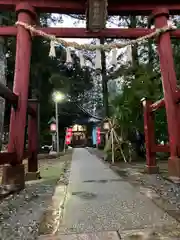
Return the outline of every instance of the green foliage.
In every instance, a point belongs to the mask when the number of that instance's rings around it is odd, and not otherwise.
[[[126,139],[128,136],[128,132],[133,129],[137,129],[142,132],[144,131],[143,124],[143,115],[141,103],[141,99],[144,97],[154,102],[158,100],[163,98],[163,93],[159,62],[157,55],[157,49],[156,49],[153,41],[150,41],[137,49],[136,48],[137,53],[132,52],[132,56],[133,60],[131,65],[122,65],[115,72],[111,74],[110,79],[116,79],[120,76],[122,80],[121,87],[121,92],[112,100],[110,100],[111,108],[111,115],[117,117],[122,130],[122,134]],[[165,144],[168,140],[166,112],[164,107],[163,109],[158,109],[155,114],[155,119],[156,141],[159,143],[164,142]],[[129,26],[133,25],[142,27],[146,27],[150,24],[147,18],[139,17],[137,19],[129,17],[122,17],[120,20],[121,26]],[[179,63],[180,61],[180,43],[178,40],[172,39],[172,46],[174,57],[175,67],[177,78],[178,84],[180,84],[180,67]],[[180,17],[172,17],[178,29],[180,25]],[[135,60],[138,60],[135,65],[134,62]]]
[[[131,66],[126,73],[123,78],[122,85],[122,90],[120,94],[111,101],[112,108],[112,115],[117,118],[121,127],[122,134],[125,138],[128,136],[128,132],[135,128],[143,132],[143,115],[141,103],[141,99],[145,97],[150,100],[155,101],[162,98],[163,94],[162,95],[162,90],[159,73],[152,71],[148,64],[141,64],[135,69]],[[158,129],[162,125],[163,113],[156,115],[158,120],[156,125]],[[160,134],[158,130],[158,134],[160,138]]]
[[[65,50],[61,47],[56,49],[56,53],[57,57],[52,60],[49,56],[49,51],[50,47],[49,42],[44,39],[40,37],[34,37],[33,40],[32,47],[31,66],[30,79],[29,98],[36,97],[40,100],[40,125],[41,139],[46,138],[46,134],[49,127],[48,124],[49,119],[54,115],[54,105],[52,99],[52,92],[55,90],[60,90],[74,100],[79,100],[79,96],[83,96],[84,92],[92,88],[92,79],[91,74],[88,68],[82,70],[80,66],[79,59],[74,52],[72,56],[74,63],[72,70],[65,66],[66,55]],[[7,76],[8,86],[13,87],[14,72],[16,49],[16,38],[9,38],[6,44],[6,48],[9,55],[7,62]],[[50,14],[40,14],[40,25],[44,27],[48,26],[52,22],[56,22],[60,20],[55,18]],[[4,24],[7,25],[13,25],[16,20],[15,14],[5,13],[7,18]]]
[[[74,63],[72,68],[68,68],[65,64],[66,58],[65,50],[61,47],[56,49],[57,58],[53,59],[49,58],[49,42],[39,37],[34,37],[32,47],[31,70],[31,77],[30,82],[29,97],[37,97],[40,101],[40,113],[41,117],[40,126],[42,135],[46,138],[48,126],[48,121],[54,113],[54,108],[51,95],[54,90],[59,90],[67,94],[74,101],[80,102],[84,101],[87,91],[91,89],[93,85],[92,72],[88,67],[83,69],[80,66],[79,58],[74,51],[72,55]],[[150,100],[155,101],[161,99],[163,95],[161,80],[159,69],[159,64],[155,48],[150,45],[154,42],[150,41],[141,48],[134,48],[132,53],[133,57],[133,65],[121,65],[121,67],[106,78],[111,79],[122,78],[121,91],[114,99],[110,101],[110,106],[111,114],[117,118],[121,127],[122,134],[126,139],[128,132],[134,128],[138,129],[143,132],[143,116],[141,102],[142,97],[146,97]],[[9,55],[7,62],[7,76],[8,86],[13,87],[14,70],[16,49],[16,43],[15,38],[9,38],[6,42],[6,48]],[[156,136],[158,141],[167,141],[167,127],[165,110],[158,110],[155,116],[156,124]],[[148,23],[148,19],[143,17],[138,18],[126,16],[118,19],[110,16],[109,21],[123,27],[134,26],[147,27]],[[180,45],[179,41],[173,39],[172,43],[178,83],[180,79]],[[54,17],[50,14],[40,14],[40,25],[46,27],[52,22],[62,21],[61,17]],[[3,25],[13,25],[16,20],[16,13],[3,13],[4,18]],[[84,51],[89,58],[93,59],[94,56]],[[176,24],[179,26],[179,18],[175,18]],[[84,19],[84,16],[79,16],[78,19]],[[107,41],[113,41],[111,38]],[[73,15],[75,19],[78,17]]]

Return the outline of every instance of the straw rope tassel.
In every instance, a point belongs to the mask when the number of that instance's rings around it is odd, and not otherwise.
[[[49,55],[51,57],[56,57],[56,51],[55,46],[55,42],[51,40],[50,44],[50,48]]]
[[[59,39],[52,35],[46,33],[41,30],[36,29],[36,27],[32,26],[20,21],[19,21],[15,23],[17,24],[16,25],[22,26],[26,29],[30,31],[30,32],[43,37],[50,40],[54,41],[59,44],[63,45],[65,47],[72,47],[76,49],[81,50],[85,49],[90,51],[94,51],[97,49],[103,50],[108,52],[114,48],[116,48],[120,49],[125,47],[129,45],[139,44],[143,44],[146,41],[150,39],[155,38],[159,36],[163,33],[177,29],[176,28],[176,27],[172,21],[168,22],[168,25],[161,28],[157,29],[153,32],[142,37],[140,37],[135,40],[128,41],[127,43],[113,43],[101,45],[101,44],[96,45],[92,44],[79,44],[76,42],[68,42],[62,39]]]

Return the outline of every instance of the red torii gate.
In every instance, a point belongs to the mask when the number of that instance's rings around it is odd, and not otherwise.
[[[0,91],[5,99],[17,104],[16,108],[12,107],[10,126],[10,136],[9,140],[8,153],[0,155],[0,164],[11,163],[12,166],[6,166],[4,172],[4,183],[16,182],[17,178],[17,168],[24,175],[22,161],[24,157],[24,134],[26,122],[26,116],[27,110],[32,116],[30,119],[30,144],[29,151],[30,155],[29,164],[29,172],[37,172],[37,118],[33,116],[32,111],[34,112],[33,107],[28,104],[28,97],[29,79],[31,52],[31,46],[32,38],[36,36],[32,34],[23,27],[17,26],[0,27],[0,35],[5,37],[14,36],[17,38],[16,49],[16,58],[13,94],[7,88]],[[179,100],[179,91],[177,87],[172,52],[170,36],[180,38],[180,29],[175,31],[163,33],[158,39],[158,48],[164,93],[164,99],[161,104],[165,103],[167,115],[169,138],[170,153],[169,166],[169,172],[170,176],[180,177],[180,157],[179,105],[177,104]],[[26,23],[30,25],[36,25],[38,19],[36,13],[39,12],[74,14],[85,14],[87,1],[85,0],[69,0],[65,1],[61,0],[0,0],[0,7],[1,11],[16,11],[17,15],[18,21]],[[119,3],[114,0],[108,1],[108,15],[150,15],[154,20],[156,28],[161,28],[167,25],[168,14],[180,14],[180,4],[142,3],[139,0],[134,3]],[[46,33],[54,35],[61,38],[65,37],[82,38],[90,37],[105,38],[137,38],[148,34],[155,30],[138,28],[136,29],[107,29],[94,33],[82,28],[78,28],[74,29],[70,28],[37,28],[42,30]],[[145,129],[147,153],[147,169],[149,173],[156,172],[157,168],[154,155],[155,151],[167,150],[167,146],[156,146],[154,140],[151,113],[155,105],[158,106],[158,103],[154,105],[144,104],[145,114]]]

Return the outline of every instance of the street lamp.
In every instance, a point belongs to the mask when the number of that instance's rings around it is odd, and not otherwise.
[[[59,153],[59,128],[58,123],[59,125],[58,116],[58,103],[64,100],[65,97],[63,93],[57,91],[53,93],[53,99],[55,103],[55,107],[56,119],[56,132],[57,142],[56,140],[57,146],[57,153]]]

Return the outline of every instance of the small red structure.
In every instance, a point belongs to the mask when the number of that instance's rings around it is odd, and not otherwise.
[[[152,173],[157,172],[158,169],[156,165],[155,156],[155,152],[166,152],[170,151],[170,158],[168,164],[169,177],[178,178],[180,177],[180,158],[179,160],[180,152],[180,141],[179,126],[180,122],[179,115],[179,90],[177,86],[177,82],[176,77],[171,44],[170,33],[163,33],[159,38],[157,43],[158,45],[158,49],[162,79],[164,94],[164,99],[161,100],[153,104],[150,102],[145,100],[143,101],[144,113],[144,125],[146,144],[146,150],[147,168],[148,172]],[[154,128],[153,111],[165,105],[168,125],[169,141],[169,146],[156,145],[155,142],[154,132]],[[163,8],[154,10],[152,14],[154,18],[156,27],[160,28],[166,24],[168,19],[169,13],[168,9]]]
[[[96,135],[97,133],[96,138],[97,144],[98,146],[101,142],[101,128],[97,127],[96,130]]]
[[[65,141],[66,145],[70,145],[71,144],[72,136],[72,128],[67,128],[66,133]]]
[[[32,39],[37,36],[26,30],[23,26],[16,26],[0,27],[0,36],[7,37],[12,36],[16,36],[17,41],[16,46],[16,58],[13,93],[4,86],[0,85],[0,95],[10,102],[12,105],[10,128],[10,136],[9,140],[8,153],[1,153],[0,158],[0,164],[8,163],[12,166],[6,166],[4,172],[5,175],[4,182],[16,181],[18,177],[17,170],[19,165],[23,169],[21,164],[24,157],[24,141],[26,121],[26,113],[29,113],[29,148],[28,152],[29,158],[29,172],[37,172],[37,150],[38,146],[37,133],[37,102],[28,102],[29,74],[30,70],[31,50]],[[170,156],[169,163],[169,172],[170,176],[180,177],[180,158],[179,109],[179,90],[177,87],[172,52],[171,41],[170,36],[180,38],[180,30],[163,33],[157,40],[158,50],[162,77],[162,81],[164,92],[164,99],[161,103],[153,104],[148,103],[144,104],[145,133],[146,137],[147,155],[147,166],[148,172],[152,172],[157,171],[154,152],[158,150],[167,150],[167,147],[157,146],[154,143],[153,126],[152,111],[159,106],[165,104],[168,124]],[[18,21],[23,22],[29,25],[36,25],[38,21],[36,12],[42,12],[68,14],[85,14],[87,4],[86,0],[30,0],[0,0],[0,11],[16,11]],[[173,3],[161,3],[160,1],[152,4],[152,1],[143,2],[138,0],[134,1],[125,2],[113,0],[108,0],[108,15],[150,15],[154,21],[156,28],[166,27],[169,13],[178,15],[180,12],[180,5]],[[65,37],[81,38],[85,37],[112,38],[137,38],[146,35],[155,30],[138,28],[134,29],[103,29],[100,31],[94,32],[81,28],[74,29],[70,28],[43,28],[42,31],[62,38]],[[14,177],[11,170],[14,169]]]

